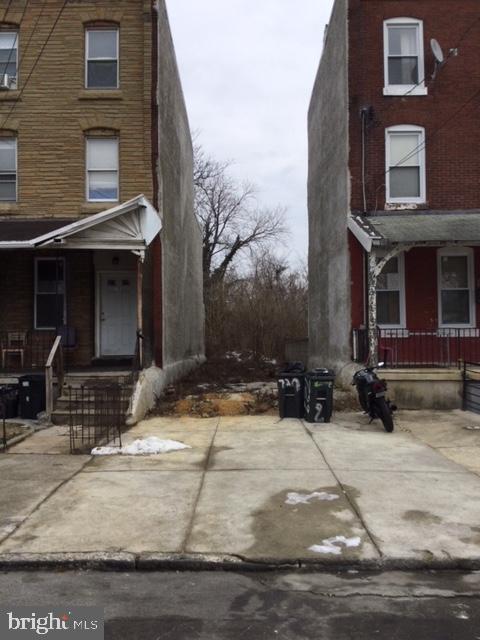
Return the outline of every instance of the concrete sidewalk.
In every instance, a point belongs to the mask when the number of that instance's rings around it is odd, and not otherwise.
[[[463,428],[480,425],[480,416],[460,413],[405,412],[399,415],[395,434],[386,434],[380,425],[358,414],[338,414],[330,425],[309,425],[296,420],[279,421],[275,416],[200,419],[186,418],[153,418],[140,423],[124,436],[125,443],[150,435],[182,441],[192,448],[152,457],[111,456],[107,457],[69,456],[66,432],[59,427],[37,433],[0,458],[2,497],[0,503],[0,567],[69,560],[90,563],[99,558],[128,568],[174,566],[178,563],[242,563],[355,565],[401,567],[451,567],[474,568],[480,565],[480,475],[460,464],[462,456],[441,450],[464,448],[463,458],[470,460],[469,450],[480,446],[480,430]],[[446,439],[448,446],[433,449]]]

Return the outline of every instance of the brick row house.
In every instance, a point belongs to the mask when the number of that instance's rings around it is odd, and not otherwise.
[[[478,125],[480,102],[480,5],[474,0],[336,0],[325,36],[325,45],[309,109],[309,149],[310,303],[309,340],[311,364],[328,364],[340,370],[353,361],[386,362],[405,407],[431,402],[432,406],[459,406],[459,363],[480,360],[480,129]],[[423,381],[415,387],[412,380]]]
[[[50,0],[46,2],[0,1],[0,295],[1,369],[4,373],[43,367],[56,336],[61,335],[69,371],[130,369],[135,360],[144,371],[136,398],[138,416],[147,409],[163,386],[204,357],[201,234],[193,212],[192,143],[164,1],[145,0]]]

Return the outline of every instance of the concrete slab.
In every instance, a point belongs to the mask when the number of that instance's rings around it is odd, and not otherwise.
[[[70,454],[70,449],[69,428],[65,426],[54,426],[36,432],[23,441],[9,449],[9,454],[55,454],[66,455]]]
[[[312,558],[322,561],[335,559],[377,559],[378,555],[368,539],[362,526],[343,495],[332,474],[328,471],[273,470],[269,471],[224,471],[207,473],[197,508],[192,532],[187,541],[186,552],[206,552],[222,554],[236,554],[252,559],[285,559]],[[330,556],[309,551],[309,547],[331,537],[341,535],[346,537],[359,536],[362,543],[357,547],[343,548],[340,556]],[[286,504],[287,494],[292,491],[308,495],[314,491],[338,494],[339,499],[331,501],[314,500],[306,504]]]
[[[88,457],[80,456],[22,455],[0,454],[1,497],[0,504],[0,540],[12,533],[36,508],[43,500],[63,482],[79,471],[88,461]]]
[[[26,553],[63,552],[120,551],[140,552],[160,549],[173,552],[181,550],[189,527],[193,508],[202,476],[201,472],[168,472],[134,473],[115,472],[107,473],[81,473],[60,489],[30,517],[28,521],[0,547],[0,552],[21,552]]]
[[[219,418],[197,418],[185,416],[178,417],[172,416],[156,416],[142,420],[132,428],[144,432],[154,429],[173,428],[177,431],[190,430],[196,431],[203,430],[214,430],[218,424]]]
[[[333,469],[391,471],[429,471],[457,473],[464,471],[459,466],[417,440],[411,434],[399,433],[388,434],[383,432],[349,431],[332,425],[331,429],[315,431],[312,436]]]
[[[451,447],[447,448],[445,447],[437,449],[442,455],[456,463],[473,472],[480,475],[480,446],[468,447],[470,446],[464,446],[460,447]]]
[[[151,456],[128,456],[124,455],[102,456],[94,456],[90,465],[86,468],[84,472],[115,471],[133,471],[194,470],[198,471],[205,468],[213,437],[213,431],[204,429],[196,431],[191,430],[177,431],[166,429],[151,429],[142,433],[135,428],[122,436],[122,444],[126,445],[138,438],[146,437],[152,435],[164,439],[170,439],[178,441],[190,446],[192,448]]]
[[[415,411],[403,411],[398,413],[398,424],[408,430],[421,440],[434,448],[466,446],[471,447],[480,446],[480,430],[465,429],[472,426],[480,427],[480,415],[458,410],[449,412]]]
[[[285,419],[281,420],[277,415],[256,415],[254,416],[245,416],[221,417],[219,421],[219,431],[232,430],[236,432],[243,430],[253,431],[262,430],[272,430],[277,431],[286,430],[299,433],[303,429],[301,420],[291,419]]]
[[[302,470],[311,469],[327,469],[328,467],[324,459],[317,449],[312,445],[311,439],[304,430],[299,431],[295,428],[278,430],[268,429],[234,431],[230,429],[217,432],[208,469],[218,470],[223,469],[278,469],[287,470],[298,469]]]
[[[364,522],[387,559],[443,560],[480,557],[480,502],[478,498],[480,487],[480,479],[472,473],[427,473],[377,472],[338,470],[337,474],[348,494],[358,506]]]

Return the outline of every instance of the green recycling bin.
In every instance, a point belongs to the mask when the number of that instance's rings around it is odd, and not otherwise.
[[[333,394],[335,375],[331,369],[319,368],[309,372],[305,376],[304,405],[304,417],[307,422],[316,423],[329,423],[333,412]]]

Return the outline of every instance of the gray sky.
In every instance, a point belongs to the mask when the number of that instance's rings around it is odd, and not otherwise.
[[[307,152],[306,119],[310,95],[322,48],[324,26],[328,22],[333,0],[166,0],[192,130],[200,131],[200,141],[207,152],[219,160],[233,160],[232,176],[239,179],[252,181],[259,187],[259,201],[266,206],[285,205],[288,209],[288,221],[292,236],[289,246],[291,262],[306,257],[308,237],[306,196]]]

